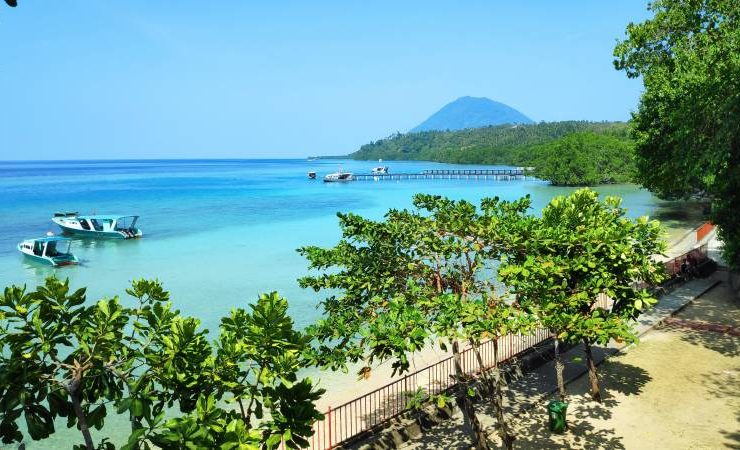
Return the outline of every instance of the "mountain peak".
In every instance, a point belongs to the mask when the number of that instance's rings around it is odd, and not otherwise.
[[[458,130],[468,128],[475,128],[493,125],[532,123],[532,120],[517,110],[505,104],[483,97],[463,96],[447,104],[419,125],[412,129],[411,132],[417,132],[435,130]]]

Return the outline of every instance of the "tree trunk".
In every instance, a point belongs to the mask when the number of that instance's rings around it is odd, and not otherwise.
[[[516,438],[510,429],[506,421],[503,405],[503,381],[501,373],[498,367],[498,341],[493,339],[494,353],[493,367],[489,370],[485,365],[478,348],[471,342],[481,372],[481,376],[488,386],[493,407],[499,427],[499,434],[506,449],[513,450],[513,443]]]
[[[592,355],[592,351],[590,342],[586,339],[583,340],[584,346],[586,359],[588,370],[589,380],[592,399],[600,403],[601,403],[601,396],[599,382],[598,377],[597,368]]]
[[[85,415],[80,403],[79,397],[76,391],[69,391],[70,396],[73,406],[74,411],[78,421],[78,427],[82,434],[85,442],[86,450],[94,450],[94,445],[90,431],[87,424]]]
[[[502,375],[498,366],[498,339],[493,339],[494,355],[494,361],[493,366],[495,387],[494,391],[493,404],[495,412],[500,428],[500,435],[505,448],[508,450],[513,450],[513,443],[516,438],[509,428],[505,416],[503,404],[503,392],[502,388],[503,382]]]
[[[559,340],[556,335],[554,338],[554,353],[555,369],[557,382],[560,401],[564,402],[566,397],[566,393],[563,374],[564,366],[561,358],[560,349],[560,345]]]
[[[474,442],[475,447],[479,450],[490,450],[487,438],[482,426],[476,415],[472,399],[467,393],[468,384],[465,380],[466,376],[462,370],[461,355],[459,348],[459,342],[454,340],[452,347],[454,358],[454,365],[457,381],[460,391],[458,397],[458,402],[462,410],[466,425],[469,429]]]

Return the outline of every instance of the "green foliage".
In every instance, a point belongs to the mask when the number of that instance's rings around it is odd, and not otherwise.
[[[460,342],[470,343],[476,352],[482,339],[496,339],[516,327],[515,312],[497,296],[491,278],[496,260],[509,249],[510,232],[526,223],[525,212],[529,206],[529,198],[510,203],[493,199],[483,200],[480,210],[467,201],[454,201],[437,196],[419,194],[414,197],[415,210],[390,210],[382,221],[373,221],[351,214],[339,216],[344,238],[333,248],[306,247],[299,250],[319,273],[299,280],[301,286],[330,292],[323,303],[324,317],[308,330],[319,342],[312,355],[318,365],[344,369],[349,362],[365,362],[359,375],[366,378],[374,361],[391,361],[394,374],[408,371],[413,354],[428,345],[438,344],[444,350],[450,343],[456,360],[457,399],[462,403],[466,420],[472,423],[473,439],[480,448],[487,448],[485,436],[477,419],[469,393],[475,391],[470,378],[460,367]]]
[[[470,202],[449,200],[437,196],[416,195],[413,202],[418,211],[390,210],[383,221],[374,221],[351,214],[338,214],[344,238],[333,248],[306,247],[298,250],[319,273],[299,280],[300,286],[318,291],[327,290],[330,294],[322,303],[324,316],[308,330],[319,342],[313,354],[318,364],[333,368],[344,368],[350,362],[392,359],[395,372],[408,370],[408,354],[421,350],[433,334],[452,340],[474,338],[478,341],[485,332],[480,328],[475,336],[461,332],[462,312],[471,309],[470,318],[487,308],[492,289],[491,280],[484,275],[492,272],[495,261],[505,249],[501,244],[529,206],[529,199],[511,203],[492,199],[483,201],[480,213]]]
[[[653,260],[653,255],[662,253],[665,248],[659,223],[643,217],[633,221],[625,217],[620,198],[608,197],[601,203],[593,190],[581,189],[568,196],[554,198],[522,238],[522,251],[505,259],[499,269],[499,278],[516,294],[518,306],[536,317],[539,323],[553,332],[557,340],[574,343],[583,342],[590,359],[590,345],[594,343],[605,345],[612,339],[631,341],[637,340],[633,327],[633,320],[646,308],[655,303],[654,297],[642,286],[655,285],[662,280],[662,265]],[[562,401],[566,393],[562,379],[562,365],[556,351],[556,369]],[[589,364],[594,399],[600,399],[595,365]],[[602,292],[612,299],[613,306],[607,309],[595,302]]]
[[[494,126],[456,131],[431,131],[416,133],[398,134],[364,145],[356,152],[350,155],[354,159],[374,160],[380,158],[388,160],[422,160],[455,163],[484,164],[509,164],[525,166],[533,166],[541,151],[549,148],[548,144],[572,133],[591,132],[601,136],[609,136],[628,145],[629,141],[627,125],[623,123],[603,122],[565,121],[512,126],[508,125]]]
[[[662,279],[661,265],[652,259],[653,255],[662,253],[665,248],[659,223],[643,217],[633,221],[625,217],[625,212],[618,197],[608,197],[602,202],[593,190],[581,189],[566,197],[556,197],[547,206],[522,244],[522,252],[504,260],[499,269],[499,277],[517,296],[517,302],[521,307],[535,315],[543,326],[553,330],[562,341],[573,342],[587,341],[603,344],[614,338],[636,340],[631,321],[656,300],[645,288],[637,289],[638,285],[655,285]],[[603,292],[615,302],[611,311],[595,307],[596,297]]]
[[[645,186],[665,198],[678,198],[696,195],[709,198],[712,206],[712,219],[718,226],[724,245],[725,258],[731,267],[740,269],[740,187],[740,57],[740,3],[735,0],[658,0],[648,6],[655,16],[639,24],[627,25],[626,39],[618,43],[614,51],[616,68],[625,71],[629,77],[642,77],[644,89],[637,112],[632,115],[639,181]]]
[[[238,309],[222,321],[220,338],[215,348],[208,340],[197,319],[181,316],[172,306],[168,294],[157,281],[136,280],[127,291],[138,303],[133,307],[125,307],[116,297],[87,305],[84,288],[70,293],[69,283],[50,278],[33,292],[14,286],[6,288],[0,299],[0,435],[5,444],[24,440],[18,422],[23,419],[30,439],[42,440],[54,433],[54,419],[67,418],[67,427],[78,426],[86,443],[77,448],[95,449],[89,428],[102,429],[108,413],[127,414],[131,423],[131,434],[124,449],[153,448],[217,448],[232,449],[273,448],[283,441],[288,448],[299,448],[306,445],[312,423],[322,415],[313,406],[323,391],[314,389],[309,379],[298,380],[296,373],[308,363],[301,355],[309,344],[308,337],[293,330],[293,322],[287,315],[287,301],[274,293],[261,296],[249,312]],[[249,408],[237,410],[219,405],[224,401],[247,402]],[[112,444],[104,440],[97,448],[112,448]]]
[[[531,163],[535,168],[534,174],[539,178],[550,181],[554,185],[574,186],[581,185],[595,185],[605,183],[617,183],[631,181],[634,169],[633,156],[633,151],[629,142],[612,136],[600,135],[590,132],[582,132],[568,135],[549,143],[536,146],[533,151],[537,158]]]

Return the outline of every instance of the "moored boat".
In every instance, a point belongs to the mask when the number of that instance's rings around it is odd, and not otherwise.
[[[312,180],[315,179],[316,179],[316,172],[314,171],[309,171],[308,174],[308,178]]]
[[[93,237],[128,239],[141,237],[143,234],[141,230],[135,226],[139,216],[133,215],[79,215],[76,213],[56,213],[52,219],[52,221],[62,228],[63,232],[82,236]]]
[[[353,174],[350,172],[345,172],[341,171],[333,173],[327,174],[324,178],[324,182],[344,182],[353,180]]]
[[[374,175],[383,174],[387,174],[389,169],[388,166],[379,166],[372,169],[371,172]]]
[[[35,261],[56,266],[60,266],[78,264],[78,260],[76,256],[71,253],[71,239],[57,236],[51,236],[42,238],[25,240],[18,244],[18,250],[27,257]]]

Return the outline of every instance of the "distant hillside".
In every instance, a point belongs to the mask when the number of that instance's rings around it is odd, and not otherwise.
[[[532,120],[517,110],[507,105],[486,98],[462,97],[446,105],[423,122],[411,130],[411,132],[457,130],[469,128],[476,128],[493,125],[510,124],[530,124]]]
[[[563,121],[511,126],[507,125],[493,126],[455,131],[429,131],[417,133],[398,134],[364,145],[357,151],[348,156],[354,159],[365,160],[422,160],[455,163],[484,164],[531,165],[541,150],[541,144],[547,144],[572,133],[587,132],[615,137],[626,142],[630,142],[626,123],[615,122]]]

